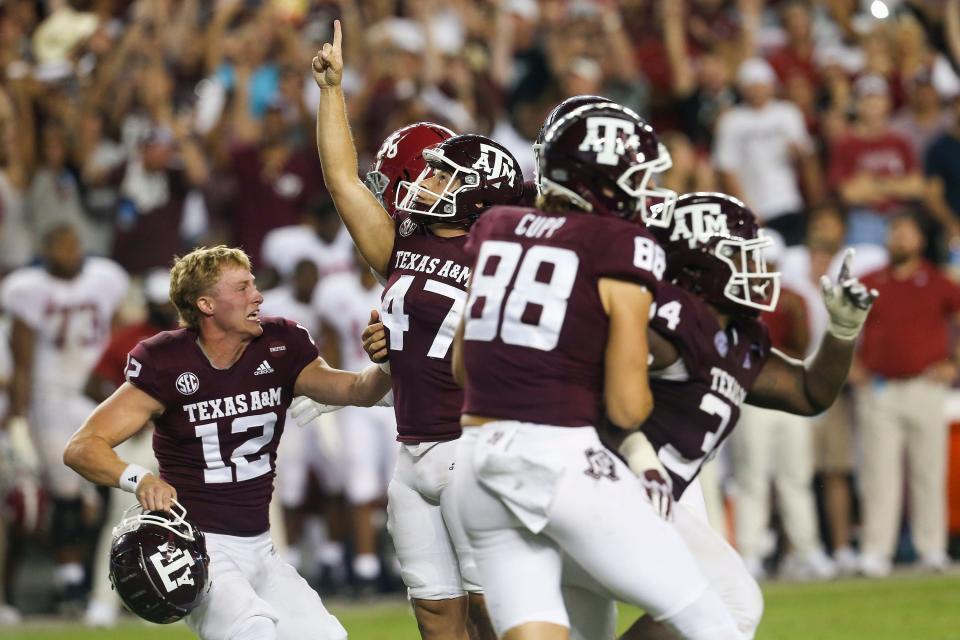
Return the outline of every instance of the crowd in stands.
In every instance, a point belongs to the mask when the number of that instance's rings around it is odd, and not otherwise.
[[[361,167],[366,167],[386,135],[405,124],[426,120],[492,137],[515,153],[528,180],[533,177],[532,143],[548,111],[565,97],[584,93],[607,96],[650,120],[674,161],[662,183],[679,192],[718,190],[740,197],[782,241],[776,256],[786,288],[781,348],[798,358],[815,349],[827,321],[817,289],[820,275],[836,272],[844,246],[856,246],[855,274],[870,280],[884,294],[934,323],[913,325],[894,307],[881,316],[901,330],[895,340],[887,324],[867,326],[865,349],[845,400],[822,417],[783,427],[784,437],[764,432],[782,427],[771,415],[745,413],[723,484],[742,499],[730,530],[756,575],[777,569],[792,577],[827,578],[845,571],[884,576],[895,558],[910,557],[900,539],[902,476],[898,470],[906,446],[913,546],[925,569],[946,568],[946,425],[942,391],[958,379],[953,350],[936,343],[919,361],[893,362],[932,335],[949,340],[949,327],[960,315],[960,294],[941,274],[960,270],[960,0],[248,0],[0,0],[0,278],[39,261],[51,235],[73,228],[86,254],[113,259],[132,277],[135,292],[150,284],[149,275],[192,247],[222,243],[241,247],[251,256],[262,290],[285,284],[295,290],[308,262],[320,283],[335,273],[356,271],[351,244],[324,188],[315,142],[315,113],[319,95],[310,62],[339,17],[345,27],[345,90]],[[127,324],[143,320],[142,301],[158,302],[157,291],[129,294],[118,316]],[[785,541],[777,554],[768,542],[772,482]],[[920,421],[907,414],[899,426],[880,406],[935,407]],[[13,376],[9,357],[0,347],[0,397]],[[15,601],[16,575],[6,572],[7,603]],[[329,574],[344,553],[327,551]],[[937,282],[937,293],[925,298],[927,282]],[[919,293],[898,288],[911,281]]]

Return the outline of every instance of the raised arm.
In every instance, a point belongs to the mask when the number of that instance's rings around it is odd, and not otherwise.
[[[815,354],[805,361],[791,358],[775,350],[764,366],[746,399],[749,404],[801,415],[814,415],[829,408],[839,394],[847,378],[856,346],[856,339],[878,294],[875,290],[869,290],[848,272],[854,251],[848,248],[837,283],[832,283],[825,275],[821,282],[824,300],[830,317],[828,328]]]
[[[389,392],[391,387],[391,377],[378,365],[372,365],[359,372],[344,371],[332,368],[322,358],[318,358],[302,370],[297,379],[294,388],[294,396],[304,395],[321,404],[341,406],[373,406]]]
[[[172,499],[176,499],[176,490],[158,477],[135,465],[129,465],[115,453],[114,448],[143,429],[152,417],[163,412],[164,406],[153,397],[126,381],[89,416],[81,428],[72,436],[63,453],[64,463],[89,481],[100,485],[135,490],[138,499],[145,510],[169,510]]]
[[[325,182],[339,214],[364,258],[377,273],[386,276],[394,239],[394,222],[359,177],[357,155],[347,120],[345,100],[341,85],[343,66],[340,22],[335,20],[333,44],[325,43],[313,60],[314,77],[321,90],[317,116],[317,144]]]

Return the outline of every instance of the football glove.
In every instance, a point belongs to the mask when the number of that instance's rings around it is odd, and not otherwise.
[[[28,422],[24,417],[18,416],[9,419],[5,430],[0,430],[0,449],[15,469],[35,475],[40,469],[40,461],[29,432]]]
[[[833,283],[827,275],[821,276],[821,291],[825,306],[829,315],[828,331],[835,337],[845,340],[853,340],[857,338],[872,306],[880,294],[874,289],[868,289],[858,278],[850,276],[850,266],[856,251],[852,248],[847,248],[837,280]]]
[[[668,521],[672,519],[672,508],[673,504],[672,483],[669,475],[662,465],[652,445],[644,434],[640,431],[636,431],[625,438],[619,449],[619,453],[623,456],[632,472],[639,478],[649,501],[659,516]]]
[[[290,407],[291,414],[298,427],[305,428],[324,414],[336,411],[342,408],[342,406],[330,405],[319,403],[306,396],[296,396]]]

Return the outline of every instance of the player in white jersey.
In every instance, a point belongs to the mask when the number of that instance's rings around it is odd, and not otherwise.
[[[351,514],[355,555],[353,562],[353,574],[362,588],[373,588],[381,569],[376,547],[377,532],[374,522],[376,511],[381,505],[396,462],[397,446],[395,441],[396,423],[393,410],[387,407],[358,408],[346,407],[335,414],[341,428],[344,459],[343,470],[346,496]],[[369,318],[371,309],[378,309],[383,288],[358,252],[356,256],[357,271],[333,275],[323,280],[315,292],[314,304],[324,326],[330,329],[336,340],[338,356],[332,366],[351,368],[367,366],[368,358],[359,337]]]
[[[95,500],[92,486],[63,465],[61,453],[72,433],[79,428],[95,406],[83,393],[84,386],[108,339],[113,317],[128,287],[129,277],[120,266],[108,259],[92,257],[84,258],[79,237],[71,226],[58,226],[48,231],[43,240],[44,265],[17,269],[4,281],[0,299],[13,320],[11,340],[15,364],[7,425],[27,420],[41,461],[41,472],[53,500],[53,543],[58,567],[55,576],[62,600],[77,600],[81,594],[84,577],[80,539],[84,532],[84,497]]]
[[[345,515],[342,508],[343,478],[343,454],[335,415],[328,415],[301,428],[287,430],[278,447],[277,483],[275,498],[282,509],[286,544],[285,559],[303,574],[308,568],[302,559],[300,550],[307,518],[313,515],[324,517],[331,540],[324,541],[317,551],[320,562],[335,574],[342,573],[343,549],[341,530]],[[322,329],[319,315],[312,304],[312,297],[321,276],[314,260],[304,256],[293,264],[285,278],[285,283],[263,293],[264,301],[260,307],[265,315],[289,318],[307,329],[313,336],[322,336],[318,342],[326,360],[331,363],[329,345],[336,340]],[[306,511],[311,471],[319,482],[326,498],[323,513]],[[288,423],[292,424],[291,415],[287,414]]]

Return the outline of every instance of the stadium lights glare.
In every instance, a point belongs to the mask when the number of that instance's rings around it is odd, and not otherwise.
[[[886,3],[881,0],[874,0],[870,7],[870,11],[874,18],[882,20],[889,17],[890,12]]]

